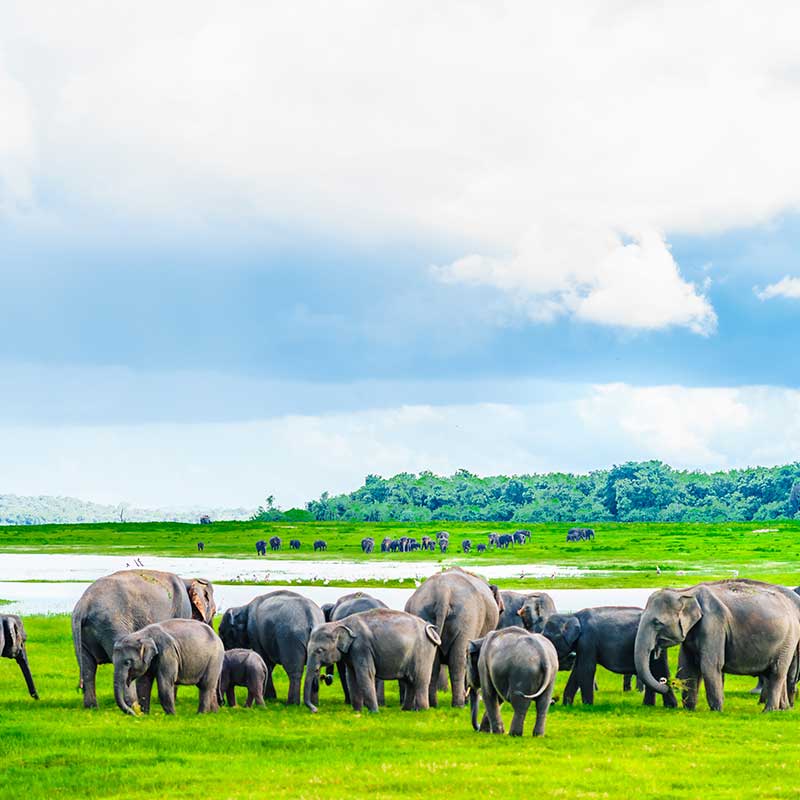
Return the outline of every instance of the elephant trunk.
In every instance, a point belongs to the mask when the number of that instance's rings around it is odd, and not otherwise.
[[[115,669],[114,684],[114,694],[117,705],[121,710],[127,714],[136,716],[133,708],[127,704],[126,691],[127,686],[126,677],[123,669]]]
[[[312,696],[315,684],[319,678],[320,666],[316,659],[309,659],[306,669],[306,673],[304,687],[304,703],[312,713],[316,713],[319,709],[312,703]]]
[[[23,646],[15,658],[25,680],[30,696],[38,701],[39,696],[35,686],[28,662],[27,653]]]
[[[471,686],[468,693],[471,711],[471,717],[472,727],[477,732],[480,728],[478,720],[479,712],[479,705],[478,692],[475,687]]]
[[[665,694],[668,689],[667,684],[658,680],[653,676],[650,666],[651,655],[656,647],[655,633],[651,626],[647,624],[643,616],[636,636],[634,657],[637,675],[647,687],[660,694]]]

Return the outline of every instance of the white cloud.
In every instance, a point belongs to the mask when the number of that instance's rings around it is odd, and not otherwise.
[[[276,4],[147,1],[132,6],[83,0],[65,4],[28,0],[5,14],[0,46],[32,112],[38,159],[26,163],[28,180],[41,180],[81,219],[92,221],[91,209],[156,218],[163,224],[201,224],[220,213],[319,228],[347,237],[435,237],[472,256],[455,262],[450,279],[485,271],[537,320],[568,313],[599,323],[646,329],[678,325],[706,334],[714,327],[714,312],[702,290],[681,276],[658,233],[704,233],[763,222],[800,204],[797,28],[800,5],[768,1],[730,11],[723,1],[677,4],[440,2],[300,2]],[[638,240],[638,251],[620,242],[620,235]]]
[[[678,386],[639,387],[622,384],[592,386],[565,384],[548,393],[539,386],[538,399],[527,397],[521,402],[405,406],[329,414],[280,416],[249,422],[38,427],[34,425],[0,425],[0,482],[5,492],[23,495],[58,494],[111,503],[127,500],[140,507],[215,506],[255,506],[270,492],[286,507],[303,502],[325,491],[352,491],[368,473],[391,474],[429,469],[448,475],[462,466],[480,474],[506,474],[557,470],[583,472],[630,460],[659,458],[678,468],[718,469],[794,462],[800,449],[800,391],[775,387],[693,388]]]
[[[0,192],[0,220],[31,201],[31,177],[34,161],[34,135],[27,94],[22,86],[9,75],[5,67],[0,50],[0,121]]]
[[[754,286],[754,291],[758,298],[763,301],[779,297],[783,297],[793,299],[800,299],[800,278],[796,277],[786,276],[778,282],[768,285],[762,289]]]

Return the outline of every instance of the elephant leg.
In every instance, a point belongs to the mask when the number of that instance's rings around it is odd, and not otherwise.
[[[153,676],[148,674],[143,674],[136,682],[136,688],[137,700],[141,710],[144,714],[148,714],[150,710]]]
[[[198,684],[199,692],[198,714],[217,712],[218,708],[215,688],[206,681]]]
[[[287,701],[288,705],[299,705],[301,697],[302,668],[300,672],[292,671],[291,673],[287,673],[289,678],[289,687]]]
[[[670,674],[669,670],[668,655],[666,651],[663,651],[658,659],[651,660],[651,670],[653,675],[657,680],[662,678],[669,679]],[[661,696],[664,707],[671,708],[676,708],[678,704],[673,690],[670,687],[667,692]],[[650,694],[653,695],[651,703],[648,703],[648,696],[646,693],[644,703],[652,705],[655,703],[654,693],[650,689]]]
[[[449,669],[451,688],[451,706],[460,708],[465,706],[466,698],[466,642],[462,647],[457,641],[450,653]]]
[[[511,724],[509,730],[509,736],[523,736],[524,722],[532,700],[517,695],[510,701],[514,711]]]
[[[562,701],[564,705],[573,705],[575,695],[579,687],[579,679],[575,668],[574,666],[568,678],[563,694],[563,698]]]
[[[706,693],[706,697],[710,710],[715,711],[722,711],[724,698],[724,682],[723,675],[718,665],[710,663],[705,663],[700,666]]]
[[[485,710],[479,729],[480,732],[487,732],[485,733],[491,732],[491,725],[489,715]]]
[[[491,732],[494,734],[505,734],[504,726],[500,712],[500,699],[493,687],[483,690],[483,698],[486,711],[489,721]]]
[[[684,708],[688,710],[695,710],[697,703],[699,688],[699,683],[701,675],[699,666],[693,658],[682,646],[679,652],[678,669],[676,675],[677,679],[683,682],[682,695],[682,703]]]
[[[231,682],[226,688],[225,692],[226,702],[228,706],[232,708],[237,706],[236,705],[235,687]]]
[[[337,669],[344,695],[345,703],[350,704],[350,697],[347,678],[347,671],[346,664],[340,660],[337,664]]]
[[[385,697],[385,690],[384,681],[380,679],[376,679],[376,694],[379,706],[386,706]],[[426,692],[426,702],[425,706],[427,709],[427,690],[428,688],[426,684],[425,690]]]
[[[175,715],[175,700],[174,683],[165,676],[160,674],[156,677],[159,701],[165,714]]]
[[[252,687],[248,687],[248,691],[247,696],[245,703],[245,708],[251,708],[255,701],[255,695],[253,691]]]
[[[364,704],[370,712],[375,713],[379,710],[375,688],[375,665],[370,662],[348,666],[348,672],[352,669],[356,674],[356,679],[362,692]],[[413,691],[407,691],[407,697],[410,697],[413,704]]]
[[[592,705],[594,700],[595,675],[596,671],[596,663],[593,658],[579,654],[577,657],[570,677],[575,676],[580,690],[582,703],[586,705]]]
[[[438,691],[443,691],[445,692],[449,690],[448,672],[446,668],[442,666],[439,671],[438,682],[437,687]]]
[[[349,692],[353,709],[358,712],[362,711],[364,702],[362,693],[358,683],[356,675],[354,670],[348,670],[346,674],[348,683]]]
[[[440,653],[437,647],[432,668],[431,679],[429,683],[429,707],[436,708],[438,704],[437,695],[437,688],[440,676],[440,671],[442,667]]]
[[[755,687],[750,690],[750,694],[755,694],[759,695],[759,702],[764,702],[763,692],[764,686],[764,681],[763,676],[759,675],[757,679],[757,683]]]
[[[97,662],[92,655],[84,650],[81,655],[81,670],[83,685],[83,704],[85,708],[94,708],[98,707],[96,695],[96,682]]]
[[[533,731],[533,736],[544,736],[546,724],[547,716],[552,699],[555,684],[554,682],[535,700],[536,706],[536,719]]]
[[[263,675],[258,675],[250,678],[248,690],[248,707],[252,707],[253,703],[260,706],[264,705],[263,691],[264,679]]]
[[[398,681],[400,687],[401,705],[402,710],[413,710],[414,704],[414,694],[411,683],[407,679],[403,678]]]
[[[267,678],[264,693],[265,699],[277,699],[277,696],[273,680],[273,672],[275,664],[271,662],[266,662],[267,668]]]
[[[632,674],[625,674],[623,678],[623,692],[630,692],[632,688]]]

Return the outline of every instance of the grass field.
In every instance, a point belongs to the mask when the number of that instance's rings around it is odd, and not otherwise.
[[[101,667],[98,684],[101,709],[82,710],[67,617],[28,617],[29,655],[42,700],[31,701],[13,661],[0,659],[0,798],[140,798],[189,796],[223,798],[501,797],[598,798],[796,798],[800,784],[800,711],[762,714],[751,694],[752,679],[727,677],[724,713],[643,708],[637,692],[622,694],[620,677],[599,671],[599,703],[593,707],[552,708],[546,739],[516,738],[474,734],[467,711],[450,709],[448,695],[441,695],[444,707],[420,713],[400,712],[394,683],[387,690],[388,707],[376,715],[355,713],[343,704],[338,684],[323,688],[319,715],[274,700],[264,709],[222,709],[217,715],[196,716],[196,689],[181,688],[176,718],[166,718],[155,701],[151,717],[128,718],[113,706],[111,666]],[[286,692],[286,678],[279,669],[278,696]],[[562,691],[566,675],[561,673],[557,690]]]
[[[458,548],[462,539],[485,542],[488,531],[513,531],[519,525],[492,523],[443,523],[421,526],[387,523],[217,523],[207,526],[167,523],[24,526],[0,528],[0,552],[40,552],[211,557],[255,557],[254,541],[276,535],[283,539],[283,550],[268,553],[268,559],[309,559],[323,563],[327,560],[433,561],[465,565],[530,563],[580,567],[586,575],[535,582],[550,588],[585,587],[643,587],[683,584],[738,575],[792,585],[800,584],[800,520],[759,523],[679,524],[597,524],[594,542],[565,543],[566,524],[528,525],[533,539],[524,546],[464,556]],[[363,555],[359,541],[367,535],[375,538],[429,535],[442,528],[450,531],[452,545],[447,555],[423,552]],[[319,537],[327,541],[328,551],[313,553],[312,542]],[[288,550],[289,538],[298,538],[303,544],[301,551]],[[201,538],[206,544],[204,553],[197,553],[196,542]],[[503,585],[525,585],[526,581],[506,580]]]

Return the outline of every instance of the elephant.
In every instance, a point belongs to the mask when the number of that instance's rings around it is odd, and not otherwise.
[[[266,542],[263,540],[258,540],[255,545],[256,547],[257,555],[266,555]]]
[[[202,578],[183,579],[172,573],[140,569],[117,572],[99,579],[89,586],[78,601],[72,613],[72,635],[79,671],[84,707],[97,707],[96,674],[98,665],[112,662],[114,644],[116,640],[150,624],[174,618],[195,619],[211,625],[216,609],[212,583]],[[135,698],[129,693],[129,705]]]
[[[139,704],[144,714],[149,713],[152,684],[156,680],[159,701],[166,714],[175,714],[175,694],[177,685],[197,685],[199,689],[198,713],[218,711],[217,691],[224,657],[224,646],[212,627],[196,620],[184,619],[169,619],[162,622],[150,624],[115,641],[113,652],[115,700],[120,709],[127,714],[135,715],[135,711],[127,701],[126,690],[135,678]]]
[[[515,711],[508,735],[523,736],[524,722],[532,700],[536,705],[536,720],[533,731],[533,736],[543,736],[558,670],[558,658],[554,646],[542,634],[530,633],[518,625],[490,632],[484,637],[469,642],[468,659],[468,680],[472,722],[474,729],[500,734],[505,732],[499,709],[503,701],[509,701]],[[478,692],[481,688],[486,711],[482,724],[478,724]]]
[[[338,621],[350,615],[375,608],[389,608],[382,601],[362,592],[357,592],[340,597],[335,604],[325,604],[322,608],[326,622]],[[351,701],[347,678],[347,667],[345,662],[341,660],[336,663],[346,703],[350,704]],[[385,693],[383,680],[376,678],[376,693],[379,705],[385,705]],[[328,673],[324,681],[329,685],[332,681],[333,664],[328,666]]]
[[[281,549],[282,541],[280,537],[276,536],[272,536],[269,540],[270,547],[272,551],[278,551]]]
[[[461,544],[462,550],[465,554],[469,553],[472,545],[471,540],[467,539],[463,540]]]
[[[30,695],[34,700],[39,698],[30,669],[26,647],[27,635],[21,618],[16,615],[0,615],[0,657],[15,659],[24,678]]]
[[[361,540],[361,547],[362,551],[366,554],[371,554],[373,551],[375,542],[373,537],[366,537]]]
[[[669,689],[649,668],[649,656],[680,643],[677,678],[685,682],[682,697],[684,707],[691,710],[696,708],[700,678],[704,682],[709,709],[722,712],[724,674],[750,675],[762,678],[765,711],[788,708],[794,701],[800,640],[800,597],[791,590],[754,580],[739,579],[703,583],[684,589],[661,589],[651,595],[641,616],[635,643],[635,660],[637,672],[648,688],[663,695]]]
[[[248,690],[245,706],[249,708],[254,704],[264,706],[264,691],[267,679],[267,667],[262,657],[252,649],[237,648],[224,651],[224,657],[218,687],[218,702],[221,706],[225,700],[228,706],[236,707],[235,686],[246,686]]]
[[[327,543],[323,540],[315,540],[313,544],[313,548],[315,552],[319,550],[323,551],[327,551]]]
[[[312,712],[316,712],[315,694],[321,666],[345,661],[352,707],[359,712],[365,704],[371,712],[377,712],[379,707],[375,687],[376,680],[399,680],[402,688],[404,710],[423,710],[429,708],[429,689],[436,653],[441,639],[435,627],[413,614],[384,608],[374,608],[319,626],[312,632],[308,645],[308,662],[304,690],[304,702]]]
[[[590,705],[594,703],[595,675],[598,664],[612,672],[628,676],[638,671],[639,664],[635,657],[635,644],[643,609],[610,606],[584,609],[572,615],[556,614],[550,616],[544,626],[542,634],[553,643],[559,659],[559,668],[571,670],[563,695],[563,704],[572,705],[576,693],[579,688],[583,704]],[[666,652],[648,654],[648,670],[664,679],[663,703],[665,707],[677,707],[677,701],[666,681],[669,677],[669,667]],[[655,693],[652,687],[645,686],[644,705],[655,704]],[[570,663],[574,652],[574,664]]]
[[[502,598],[497,587],[458,567],[453,567],[430,577],[414,592],[405,605],[405,611],[415,614],[434,625],[442,641],[435,660],[429,690],[429,704],[435,707],[437,703],[436,693],[439,680],[440,664],[448,664],[452,694],[452,705],[459,708],[465,706],[466,684],[466,657],[468,641],[482,637],[496,627],[503,608]]]
[[[500,593],[505,607],[498,623],[498,629],[514,626],[521,626],[532,632],[541,633],[547,618],[556,612],[556,606],[550,595],[544,592],[520,592],[505,590]]]
[[[300,703],[302,677],[307,655],[307,643],[312,630],[326,621],[319,606],[311,600],[289,590],[278,590],[255,598],[246,605],[227,609],[223,615],[219,627],[219,632],[226,649],[247,648],[254,650],[264,659],[267,667],[267,678],[264,695],[268,699],[277,698],[272,675],[275,665],[281,665],[287,673],[290,682],[287,701],[290,705]]]
[[[202,552],[204,551],[205,543],[201,541],[197,541],[197,548],[198,552]]]
[[[295,539],[291,539],[289,543],[290,549],[295,550],[299,550],[301,547],[301,543],[299,540]]]

